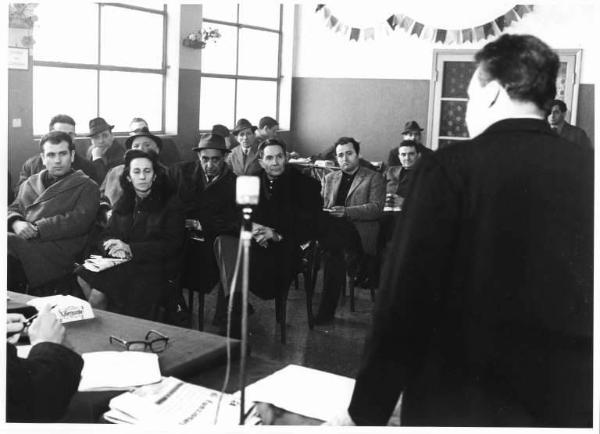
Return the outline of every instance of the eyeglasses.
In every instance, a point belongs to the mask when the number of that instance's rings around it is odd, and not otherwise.
[[[151,330],[147,333],[144,341],[129,341],[113,336],[108,337],[111,344],[116,343],[124,346],[126,350],[135,351],[145,351],[148,347],[153,353],[158,353],[162,352],[166,349],[169,338],[166,336],[155,330]],[[154,335],[156,336],[152,339],[149,338]]]

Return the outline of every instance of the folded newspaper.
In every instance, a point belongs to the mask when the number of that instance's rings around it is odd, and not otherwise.
[[[33,306],[39,311],[44,305],[48,305],[52,306],[51,312],[56,315],[60,322],[64,323],[94,318],[93,310],[88,302],[79,298],[69,295],[59,295],[61,294],[44,297],[40,297],[29,300],[26,304]]]
[[[108,257],[105,257],[97,255],[90,255],[90,258],[86,259],[83,265],[83,267],[90,271],[95,272],[99,272],[115,266],[125,262],[129,261],[129,259],[124,259]]]
[[[223,394],[220,400],[220,392],[200,386],[187,383],[173,377],[163,377],[159,383],[143,386],[117,396],[110,401],[109,406],[110,410],[103,415],[106,420],[113,423],[159,426],[172,425],[186,425],[190,426],[205,425],[225,425],[229,426],[238,425],[240,400],[229,394]],[[245,425],[260,425],[261,421],[254,407],[250,407]]]

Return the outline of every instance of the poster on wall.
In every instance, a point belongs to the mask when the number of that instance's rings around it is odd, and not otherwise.
[[[29,70],[29,50],[26,48],[8,47],[8,65],[9,69]]]

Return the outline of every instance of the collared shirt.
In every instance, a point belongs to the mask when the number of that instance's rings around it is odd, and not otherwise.
[[[74,169],[71,168],[68,172],[63,175],[59,177],[55,177],[53,176],[47,171],[42,174],[42,183],[46,189],[50,187],[50,186],[71,174],[74,173]]]
[[[338,190],[336,198],[334,205],[337,206],[345,206],[346,199],[350,188],[354,179],[356,174],[358,171],[352,174],[348,174],[342,171],[342,178]]]

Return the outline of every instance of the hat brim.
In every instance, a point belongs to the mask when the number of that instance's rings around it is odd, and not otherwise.
[[[412,131],[416,131],[421,132],[425,130],[422,128],[410,128],[412,129],[408,129],[401,132],[401,134],[406,134]]]
[[[126,149],[131,149],[132,143],[135,138],[140,137],[148,137],[152,139],[160,150],[162,150],[162,140],[161,138],[150,133],[144,133],[142,134],[137,134],[130,136],[126,139],[125,144]]]
[[[210,146],[206,146],[204,147],[196,147],[192,148],[192,151],[197,152],[207,149],[213,149],[220,150],[226,153],[232,152],[231,151],[230,149]]]
[[[112,125],[106,124],[106,125],[93,133],[88,134],[87,137],[92,137],[108,129],[112,130],[114,127],[114,125]]]
[[[237,129],[232,130],[231,132],[233,135],[237,135],[240,132],[246,129],[251,128],[254,134],[254,132],[259,128],[256,126],[253,126],[249,127],[245,127]]]

